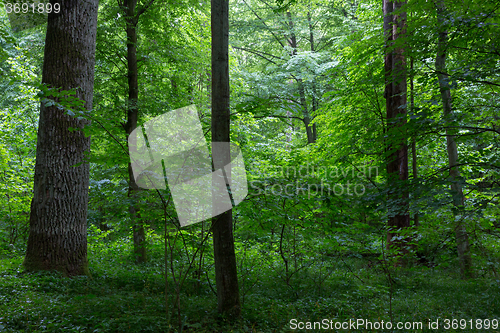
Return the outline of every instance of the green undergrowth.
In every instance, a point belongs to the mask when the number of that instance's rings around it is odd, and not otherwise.
[[[463,319],[500,319],[500,282],[492,277],[483,277],[466,281],[458,279],[458,272],[440,266],[433,268],[418,265],[408,269],[390,268],[390,276],[379,263],[354,257],[339,258],[334,256],[310,258],[309,263],[298,267],[288,280],[279,257],[259,250],[257,244],[248,249],[238,248],[242,317],[239,321],[232,323],[216,314],[215,284],[209,255],[206,264],[207,272],[198,277],[190,272],[180,292],[180,312],[176,306],[176,284],[169,273],[169,284],[168,312],[165,303],[165,280],[163,254],[160,242],[151,246],[149,263],[134,265],[129,242],[122,238],[104,244],[89,244],[89,257],[91,276],[64,278],[59,273],[47,272],[27,273],[22,271],[22,256],[18,256],[0,259],[0,332],[296,332],[305,330],[292,329],[289,321],[312,322],[327,319],[333,323],[359,319],[378,321],[407,322],[423,322],[425,332],[428,320]],[[432,332],[476,332],[478,329],[439,329]],[[363,332],[371,330],[359,328],[340,331]],[[403,330],[393,332],[416,332],[421,330]],[[179,259],[174,269],[182,267]],[[309,331],[339,331],[322,329]],[[490,327],[489,332],[500,332]],[[390,332],[379,329],[372,332]]]

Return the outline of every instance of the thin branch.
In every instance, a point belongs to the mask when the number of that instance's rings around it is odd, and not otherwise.
[[[150,2],[139,10],[135,17],[138,21],[140,15],[141,15],[146,11],[147,11],[150,6],[151,6],[154,1],[155,0],[150,0]]]
[[[250,49],[234,46],[232,46],[232,48],[248,52],[256,55],[276,65],[278,65],[277,63],[270,59],[265,56],[265,55],[270,56],[274,58],[280,59],[282,59],[278,57],[264,52],[255,51]]]
[[[303,121],[304,121],[304,119],[296,116],[290,116],[272,115],[268,115],[264,116],[254,116],[255,119],[267,118],[268,117],[276,118],[291,119],[297,119]]]
[[[244,2],[253,13],[262,23],[283,48],[285,48],[285,46],[281,41],[267,25],[264,21],[248,4],[245,0],[243,0]]]
[[[464,47],[452,45],[449,46],[452,48],[453,48],[470,51],[480,53],[491,55],[495,55],[500,56],[500,52],[497,50],[491,52],[480,50],[475,50],[471,48]]]
[[[423,64],[429,68],[430,70],[431,68],[431,73],[449,76],[452,77],[457,80],[463,82],[468,82],[481,83],[500,87],[500,84],[489,81],[483,80],[477,80],[462,78],[458,77],[455,75],[451,75],[448,73],[441,71],[436,70],[431,67],[426,63],[423,60]]]

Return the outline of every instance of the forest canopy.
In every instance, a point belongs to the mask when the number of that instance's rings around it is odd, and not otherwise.
[[[173,332],[261,332],[343,330],[342,322],[364,318],[353,331],[494,330],[499,329],[500,145],[500,6],[498,1],[402,0],[232,0],[145,0],[37,1],[0,1],[0,277],[0,331],[11,332]],[[197,223],[185,225],[181,216],[199,208],[193,198],[177,196],[167,159],[159,160],[156,169],[164,187],[145,187],[134,172],[134,135],[141,135],[148,153],[166,143],[152,138],[152,124],[164,115],[189,108],[199,124],[200,155],[232,205]],[[172,121],[169,134],[179,142],[172,152],[187,146],[192,132]],[[190,185],[207,172],[181,161]],[[245,185],[237,182],[236,154],[244,164]],[[239,200],[241,187],[249,191]],[[382,320],[394,326],[380,327]]]

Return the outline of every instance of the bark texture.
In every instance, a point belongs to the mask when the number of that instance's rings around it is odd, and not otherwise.
[[[388,219],[387,247],[397,246],[400,252],[406,252],[406,239],[396,241],[394,237],[397,231],[410,227],[410,220],[408,202],[408,193],[403,187],[402,183],[408,179],[408,152],[406,134],[399,129],[406,124],[407,85],[406,80],[406,65],[404,53],[404,48],[400,43],[406,32],[406,15],[405,11],[399,11],[406,2],[397,0],[393,1],[384,0],[383,4],[384,20],[384,30],[386,39],[385,70],[386,85],[385,90],[387,121],[387,129],[399,138],[389,138],[387,146],[388,153],[387,169],[389,184],[393,188],[389,194],[389,201],[398,206],[396,214]]]
[[[136,13],[137,0],[125,0],[123,6],[125,13],[127,44],[128,92],[127,119],[125,126],[127,142],[129,136],[137,127],[139,111],[138,106],[139,89],[138,88],[138,71],[137,48],[137,26],[140,14]],[[130,161],[128,165],[129,183],[129,190],[128,194],[131,200],[129,211],[133,226],[133,236],[134,252],[137,263],[142,263],[147,261],[147,251],[145,235],[145,229],[139,213],[138,197],[140,189],[135,180],[132,168]]]
[[[90,148],[90,137],[85,137],[82,131],[68,131],[69,127],[82,129],[88,122],[66,114],[55,106],[47,106],[42,102],[40,112],[34,182],[34,194],[31,206],[30,221],[30,229],[24,267],[28,270],[58,270],[69,276],[87,274],[87,213],[89,178],[89,165],[84,163],[75,168],[74,165],[84,161],[84,155]],[[59,1],[51,0],[52,5],[57,1],[61,6],[61,12],[49,14],[44,55],[42,83],[55,91],[76,89],[76,96],[85,102],[84,107],[88,110],[92,109],[98,0],[78,1]],[[62,99],[49,96],[45,96],[58,102]]]
[[[444,27],[445,23],[446,7],[443,0],[436,0],[435,3],[437,11],[437,17],[439,30],[438,41],[438,49],[435,63],[443,107],[444,118],[451,118],[453,113],[452,104],[452,100],[449,82],[449,77],[446,70],[446,62],[448,42],[448,34]],[[458,154],[457,145],[455,140],[456,130],[452,129],[446,129],[447,148],[447,152],[449,164],[449,172],[451,183],[451,189],[453,197],[453,204],[458,211],[464,204],[464,197],[461,185],[459,181],[460,175],[460,171],[458,165]],[[459,218],[455,226],[455,234],[462,278],[469,278],[473,276],[472,265],[468,233],[463,220]]]
[[[211,0],[212,58],[212,142],[230,142],[230,104],[228,43],[229,29],[229,0]],[[218,306],[218,311],[232,318],[238,317],[241,311],[239,299],[239,292],[233,232],[232,209],[212,219],[215,269]],[[230,162],[229,148],[219,156],[223,160],[213,164],[226,165]]]

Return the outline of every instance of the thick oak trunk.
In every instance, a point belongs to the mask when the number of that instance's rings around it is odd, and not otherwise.
[[[90,150],[90,137],[85,137],[83,131],[69,131],[69,127],[82,129],[88,122],[66,114],[55,106],[47,106],[42,102],[40,112],[34,182],[34,194],[31,206],[30,229],[24,267],[28,270],[58,270],[67,275],[80,275],[88,273],[87,262],[87,242],[86,238],[89,177],[89,165],[84,163],[76,167],[73,166],[84,161],[84,154]],[[52,5],[57,1],[61,7],[60,13],[52,13],[48,15],[48,21],[43,66],[42,83],[55,91],[76,89],[76,97],[84,101],[86,110],[92,109],[98,0],[78,1],[59,1],[51,0]],[[60,100],[49,95],[48,99]]]
[[[229,31],[229,0],[211,0],[212,57],[212,142],[230,142],[230,104],[228,43]],[[213,238],[216,284],[217,289],[218,311],[232,318],[237,318],[240,314],[239,291],[233,233],[232,210],[229,210],[213,219]],[[214,165],[226,165],[230,163],[230,154],[228,150],[212,154],[221,161],[214,161]]]

